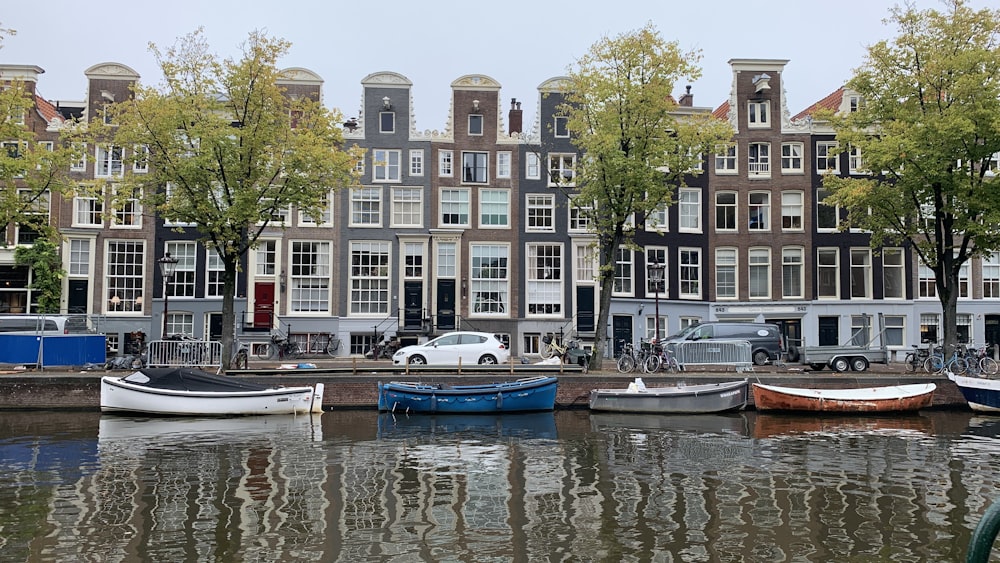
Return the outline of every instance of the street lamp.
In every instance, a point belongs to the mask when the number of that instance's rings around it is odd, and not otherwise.
[[[167,325],[169,284],[172,280],[179,260],[171,257],[170,253],[166,252],[164,256],[157,261],[163,278],[163,292],[164,300],[163,315],[161,335],[161,340],[166,339],[167,335]]]
[[[652,283],[654,292],[655,308],[654,312],[655,316],[654,323],[654,336],[659,342],[659,327],[660,320],[659,311],[659,301],[660,285],[664,278],[665,264],[653,263],[647,265],[647,272],[649,280]]]

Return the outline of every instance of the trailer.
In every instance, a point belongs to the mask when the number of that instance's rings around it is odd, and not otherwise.
[[[889,354],[885,347],[873,348],[869,346],[805,346],[799,349],[800,362],[809,366],[814,370],[820,370],[827,366],[835,372],[842,372],[850,370],[859,372],[866,371],[871,363],[878,363],[887,364],[889,360]]]
[[[799,348],[799,362],[808,365],[814,370],[820,370],[827,366],[835,372],[844,372],[850,370],[860,372],[866,371],[872,363],[889,364],[890,354],[885,344],[883,316],[880,312],[878,316],[879,322],[879,331],[865,344],[855,344],[862,334],[868,334],[867,327],[861,328],[851,336],[847,343],[841,345],[823,346],[803,346]],[[877,341],[878,345],[872,345]]]

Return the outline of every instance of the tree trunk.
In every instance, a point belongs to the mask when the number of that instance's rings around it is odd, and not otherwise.
[[[234,347],[234,341],[236,322],[234,311],[234,304],[238,266],[238,256],[234,258],[222,257],[224,265],[222,321],[222,352],[221,359],[222,373],[229,369]]]
[[[617,228],[615,233],[608,242],[599,241],[600,247],[598,251],[599,260],[598,273],[600,297],[600,303],[599,312],[595,329],[595,341],[594,352],[591,357],[589,369],[598,371],[602,369],[604,356],[607,349],[608,327],[612,294],[614,289],[616,258],[618,250],[624,240],[624,233]]]

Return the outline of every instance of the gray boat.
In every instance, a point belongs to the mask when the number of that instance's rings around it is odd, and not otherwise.
[[[721,383],[686,385],[682,384],[666,387],[646,387],[639,378],[626,389],[593,389],[590,394],[589,405],[590,409],[595,411],[674,414],[681,413],[691,414],[736,411],[743,409],[748,401],[748,383],[746,379]]]

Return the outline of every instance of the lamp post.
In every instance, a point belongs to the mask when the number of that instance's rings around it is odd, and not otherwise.
[[[157,261],[159,265],[163,279],[163,291],[164,301],[162,325],[161,336],[161,340],[166,339],[167,335],[168,300],[169,292],[169,284],[172,280],[179,260],[171,257],[170,253],[166,252],[164,256]]]
[[[660,285],[664,278],[665,264],[653,263],[647,265],[647,272],[649,280],[653,285],[654,293],[655,307],[654,312],[655,316],[654,323],[654,336],[659,342],[659,325],[660,321],[659,316],[659,299]]]

